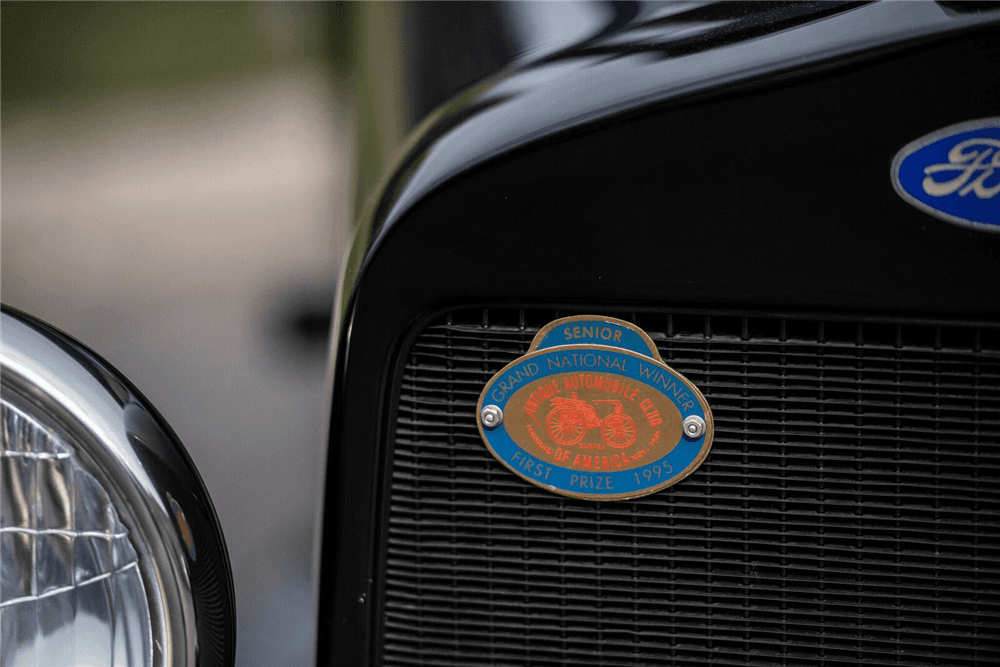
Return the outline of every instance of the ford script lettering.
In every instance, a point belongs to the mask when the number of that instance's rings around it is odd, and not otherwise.
[[[957,192],[959,196],[966,196],[971,192],[981,199],[992,199],[1000,190],[1000,141],[989,139],[971,139],[957,144],[948,154],[949,162],[931,165],[925,168],[924,172],[927,176],[922,183],[924,191],[931,196],[946,196]],[[939,183],[935,174],[943,174],[954,177]],[[987,179],[994,183],[992,187],[986,185]]]
[[[985,230],[1000,231],[1000,119],[992,118],[952,126],[918,139],[902,149],[894,159],[892,170],[893,186],[903,199],[916,207],[941,219]]]

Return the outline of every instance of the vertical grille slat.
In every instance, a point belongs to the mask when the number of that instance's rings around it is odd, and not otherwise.
[[[554,495],[518,479],[492,457],[481,442],[474,415],[479,393],[492,375],[526,351],[537,329],[564,313],[494,309],[452,312],[420,333],[408,354],[400,387],[388,492],[379,613],[379,651],[384,665],[686,665],[711,666],[886,665],[918,667],[1000,664],[1000,326],[690,313],[635,313],[627,317],[649,332],[665,361],[703,390],[713,410],[717,429],[711,453],[699,470],[676,486],[634,501],[590,502]]]

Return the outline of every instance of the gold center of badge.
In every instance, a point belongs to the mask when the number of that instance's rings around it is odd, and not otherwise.
[[[486,385],[478,403],[479,427],[487,448],[504,465],[528,481],[558,494],[597,500],[611,500],[641,497],[677,482],[693,472],[709,453],[712,437],[712,415],[706,400],[693,384],[663,363],[649,335],[628,322],[596,316],[582,316],[557,320],[538,332],[527,354],[499,371]]]

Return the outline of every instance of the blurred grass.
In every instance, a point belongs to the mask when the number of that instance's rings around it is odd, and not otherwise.
[[[136,89],[160,88],[238,76],[307,61],[320,61],[336,75],[344,75],[351,70],[353,47],[351,32],[357,8],[350,3],[312,3],[92,2],[6,2],[2,4],[2,104],[8,108],[56,98],[83,98]]]

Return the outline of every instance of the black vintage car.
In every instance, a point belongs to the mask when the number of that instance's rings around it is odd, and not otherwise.
[[[1000,66],[1000,7],[984,2],[677,3],[584,5],[547,22],[530,6],[406,6],[400,79],[418,122],[361,213],[334,315],[334,369],[319,588],[317,665],[1000,665]],[[127,664],[233,664],[233,597],[225,547],[205,488],[168,427],[132,386],[79,344],[23,314],[4,310],[3,666],[58,629],[56,575],[36,563],[76,563],[77,577],[118,582],[90,601],[110,611],[102,629]],[[47,498],[48,519],[86,504],[101,521],[41,525],[34,498]],[[41,535],[51,551],[63,536],[79,539],[79,561],[55,552],[36,561]],[[521,42],[498,29],[505,21],[521,21]],[[682,469],[669,457],[687,447]]]

